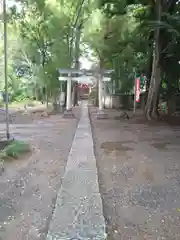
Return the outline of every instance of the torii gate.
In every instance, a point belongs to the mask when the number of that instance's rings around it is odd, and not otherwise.
[[[74,117],[72,110],[72,98],[71,93],[72,81],[76,81],[79,83],[86,84],[90,84],[92,83],[94,78],[91,71],[83,71],[75,69],[70,68],[68,69],[58,69],[60,75],[59,80],[62,81],[67,81],[67,92],[66,111],[64,112],[64,116],[67,117]],[[97,75],[98,80],[99,84],[99,110],[97,116],[98,119],[107,118],[107,117],[104,112],[103,97],[103,82],[107,82],[111,80],[111,78],[103,75],[111,74],[112,70],[102,70],[100,74]]]
[[[59,80],[62,81],[67,81],[67,96],[66,107],[66,111],[64,112],[64,116],[67,117],[74,117],[72,110],[72,97],[71,95],[72,81],[75,81],[79,83],[89,83],[93,82],[90,80],[91,78],[90,76],[86,76],[83,71],[78,70],[76,69],[71,68],[67,69],[58,69],[60,75]]]
[[[97,75],[99,87],[98,88],[99,92],[98,93],[99,98],[98,96],[99,105],[98,108],[97,119],[104,119],[108,118],[107,113],[106,115],[104,111],[103,94],[103,82],[110,82],[111,80],[111,76],[110,76],[113,71],[114,70],[101,69]]]

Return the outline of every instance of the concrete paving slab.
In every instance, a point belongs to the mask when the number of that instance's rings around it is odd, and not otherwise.
[[[82,115],[76,131],[71,150],[68,158],[66,170],[60,191],[58,195],[55,209],[46,240],[84,240],[101,240],[106,239],[105,224],[105,220],[103,214],[101,197],[99,191],[98,178],[97,174],[96,161],[93,149],[93,143],[90,123],[88,113],[88,108],[85,102],[82,106]]]

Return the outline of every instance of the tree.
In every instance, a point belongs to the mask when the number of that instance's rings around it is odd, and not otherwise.
[[[158,25],[154,33],[154,45],[153,58],[152,71],[150,84],[147,101],[145,109],[145,114],[149,121],[151,119],[151,115],[152,116],[156,117],[157,111],[157,107],[159,100],[159,91],[161,80],[160,60],[160,30]],[[157,0],[155,4],[156,17],[156,21],[159,22],[161,21],[162,9],[161,1],[159,0]]]
[[[104,12],[108,18],[115,18],[118,16],[123,16],[128,14],[128,8],[134,9],[133,12],[136,19],[137,25],[134,30],[134,32],[138,33],[136,37],[134,36],[137,41],[141,35],[141,51],[138,51],[138,44],[134,42],[133,45],[133,55],[136,55],[138,52],[148,60],[147,65],[149,69],[145,68],[146,74],[149,78],[148,85],[149,86],[148,93],[148,99],[147,104],[145,110],[145,114],[148,119],[150,119],[157,116],[157,109],[159,97],[159,93],[161,88],[161,77],[165,75],[165,79],[167,80],[167,85],[170,90],[171,96],[177,87],[177,83],[180,76],[177,65],[178,63],[176,56],[177,56],[176,51],[172,52],[172,49],[178,49],[179,41],[177,36],[177,32],[174,26],[175,22],[169,23],[169,19],[171,15],[177,17],[179,6],[179,1],[152,1],[140,0],[136,1],[132,0],[123,1],[123,0],[117,2],[112,0],[111,2],[104,0],[101,3],[101,7]],[[175,79],[172,79],[172,67],[176,74]],[[144,49],[148,54],[144,55]],[[127,39],[128,43],[130,42],[130,39]],[[137,63],[133,62],[136,67]],[[155,56],[153,60],[151,56]],[[141,28],[140,30],[139,25]]]
[[[9,13],[9,22],[8,27],[13,29],[13,38],[18,36],[19,40],[11,55],[11,60],[9,66],[13,75],[13,81],[17,87],[23,82],[27,87],[31,86],[33,93],[36,88],[38,95],[46,89],[46,96],[56,103],[59,92],[59,83],[56,68],[72,67],[73,63],[75,67],[79,67],[79,57],[82,51],[80,45],[84,44],[89,48],[100,61],[100,67],[114,69],[113,80],[116,84],[116,92],[121,92],[131,91],[134,83],[133,69],[136,68],[136,72],[140,75],[142,73],[146,75],[148,79],[148,100],[145,110],[145,114],[148,119],[157,116],[157,110],[159,94],[166,90],[167,99],[171,99],[169,95],[176,94],[179,84],[180,71],[178,66],[179,38],[180,34],[178,13],[179,9],[179,1],[173,1],[121,0],[117,1],[113,0],[109,1],[105,0],[100,1],[94,0],[63,1],[61,0],[52,1],[38,0],[16,0],[20,4],[20,8],[13,7]],[[162,76],[166,84],[166,89],[162,87],[161,81]]]
[[[87,18],[94,1],[90,1],[80,0],[75,2],[71,0],[65,2],[60,0],[58,1],[33,0],[19,1],[20,7],[20,11],[13,7],[10,13],[11,24],[16,25],[16,30],[22,41],[23,48],[20,52],[18,59],[19,59],[19,68],[21,71],[25,70],[26,74],[28,68],[29,79],[37,84],[35,84],[36,89],[41,88],[46,88],[46,93],[47,97],[53,97],[55,102],[59,93],[57,89],[59,83],[57,74],[57,68],[67,68],[72,67],[73,61],[77,64],[80,53],[80,49],[79,47],[81,36],[81,29]],[[77,29],[80,29],[79,34],[77,30]]]
[[[84,40],[95,53],[97,55],[101,54],[101,55],[104,60],[104,66],[108,68],[114,69],[115,73],[114,72],[113,77],[116,82],[116,91],[121,92],[126,91],[131,91],[133,86],[134,82],[133,68],[136,66],[137,72],[144,72],[147,64],[147,59],[148,55],[146,49],[145,50],[146,44],[142,43],[140,46],[141,36],[137,31],[141,25],[136,21],[135,15],[135,11],[137,11],[139,7],[132,7],[132,6],[127,9],[126,14],[115,16],[112,18],[107,17],[101,10],[94,11],[91,17],[87,23],[84,30]]]

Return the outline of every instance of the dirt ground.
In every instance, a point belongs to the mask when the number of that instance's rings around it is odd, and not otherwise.
[[[154,124],[139,123],[135,119],[127,120],[123,118],[117,120],[116,116],[118,115],[117,111],[111,110],[106,110],[108,114],[109,118],[104,120],[96,120],[96,109],[91,106],[90,111],[97,163],[99,178],[100,191],[102,195],[104,211],[107,226],[108,240],[180,240],[180,227],[179,229],[180,218],[180,127],[171,127],[166,124],[160,123]]]
[[[49,117],[39,118],[35,120],[29,119],[29,122],[24,121],[28,116],[25,117],[23,121],[14,122],[10,127],[11,134],[17,139],[21,139],[31,144],[32,149],[31,153],[11,162],[6,162],[5,167],[5,171],[0,177],[0,239],[5,240],[44,240],[46,235],[56,199],[57,192],[60,186],[69,153],[79,117],[80,117],[80,107],[75,107],[74,112],[77,118],[75,119],[64,119],[59,115],[53,115]],[[5,124],[0,124],[0,134],[3,135],[5,127]]]

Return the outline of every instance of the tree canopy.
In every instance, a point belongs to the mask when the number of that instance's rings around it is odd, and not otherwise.
[[[170,101],[174,95],[179,92],[179,84],[180,72],[179,63],[180,59],[179,55],[180,21],[179,13],[180,1],[176,0],[165,1],[161,0],[152,1],[146,0],[80,0],[76,1],[70,0],[28,0],[24,1],[20,0],[16,0],[14,6],[8,7],[8,73],[9,89],[13,99],[24,97],[38,95],[41,99],[46,93],[46,97],[56,98],[59,90],[59,83],[57,73],[57,68],[66,67],[71,67],[76,62],[79,55],[87,55],[91,51],[97,60],[101,62],[102,66],[107,68],[114,69],[113,80],[116,87],[116,92],[124,92],[133,90],[135,68],[137,76],[146,75],[148,81],[147,88],[148,100],[146,106],[145,113],[149,119],[157,114],[157,109],[160,93],[166,100]],[[0,91],[4,89],[3,78],[3,43],[0,41],[0,72],[1,76],[0,87]],[[81,37],[78,37],[77,32],[78,29]],[[0,31],[4,31],[1,24]]]

